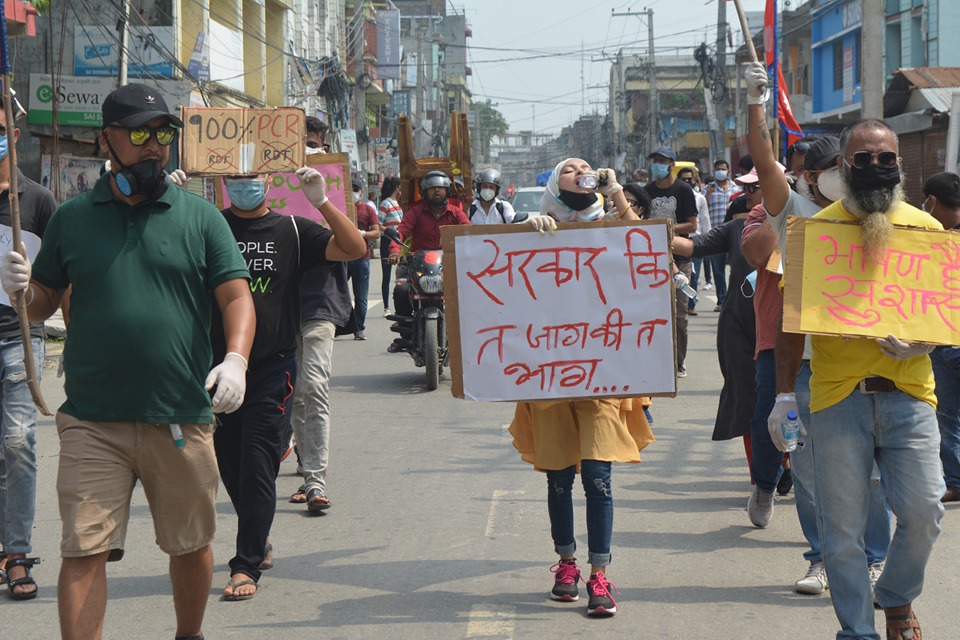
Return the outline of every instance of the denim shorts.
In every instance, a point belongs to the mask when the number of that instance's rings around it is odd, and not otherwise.
[[[213,444],[213,425],[180,425],[185,443],[182,448],[176,446],[169,425],[132,422],[96,422],[80,420],[58,411],[56,423],[61,444],[57,485],[62,526],[62,557],[83,557],[110,551],[110,561],[122,558],[130,510],[131,498],[136,482],[140,480],[152,514],[157,544],[167,554],[177,556],[201,549],[213,541],[216,521],[216,500],[219,478]]]

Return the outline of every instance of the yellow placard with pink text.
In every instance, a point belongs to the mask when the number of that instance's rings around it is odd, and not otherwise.
[[[883,337],[891,334],[903,340],[946,345],[960,345],[960,232],[896,227],[883,257],[879,261],[867,260],[863,249],[859,224],[806,218],[792,218],[788,224],[783,327],[786,332],[850,336]]]

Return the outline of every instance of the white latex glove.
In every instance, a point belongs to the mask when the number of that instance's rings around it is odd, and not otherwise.
[[[192,179],[181,169],[177,169],[172,172],[169,175],[172,184],[179,186],[185,189]]]
[[[211,370],[206,379],[204,387],[208,392],[216,385],[216,391],[212,399],[212,409],[214,413],[231,413],[237,410],[242,405],[245,393],[247,362],[240,354],[231,352],[226,354],[222,363]]]
[[[32,271],[30,260],[26,256],[26,249],[22,242],[20,252],[10,251],[0,259],[0,282],[4,291],[12,297],[18,291],[26,290],[29,285]]]
[[[302,167],[295,172],[300,180],[302,190],[304,194],[313,205],[318,208],[327,201],[325,180],[322,174],[314,168],[306,167]]]
[[[752,62],[745,67],[744,74],[744,79],[747,86],[747,92],[748,98],[757,101],[750,104],[758,104],[766,100],[769,81],[768,75],[765,66],[760,62]]]
[[[878,338],[876,341],[885,355],[895,360],[903,360],[922,355],[926,355],[932,352],[935,347],[932,345],[921,343],[907,343],[900,340],[891,334],[886,338]]]
[[[536,230],[542,235],[546,230],[552,235],[554,234],[557,228],[556,222],[551,216],[536,215],[527,219],[527,224],[531,225]]]
[[[604,184],[598,190],[604,197],[611,197],[616,193],[623,190],[623,188],[617,181],[617,177],[613,169],[607,168],[598,169],[598,178]]]
[[[690,284],[690,280],[685,274],[681,272],[677,272],[673,277],[677,289],[681,288]]]
[[[781,425],[786,418],[789,411],[793,410],[797,414],[800,427],[800,434],[805,436],[807,433],[803,424],[799,417],[800,414],[795,394],[793,393],[781,393],[776,396],[775,404],[768,417],[768,431],[774,445],[781,451],[787,451],[788,447],[787,443],[782,432]]]

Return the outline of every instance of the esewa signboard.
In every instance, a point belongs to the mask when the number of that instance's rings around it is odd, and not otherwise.
[[[903,340],[946,345],[960,345],[960,233],[912,228],[896,227],[883,260],[878,263],[865,259],[858,224],[854,223],[791,217],[788,223],[783,329],[789,332],[849,336],[884,337],[891,334]]]
[[[264,173],[293,172],[304,165],[305,112],[301,109],[292,107],[262,109],[246,108],[214,108],[186,107],[181,111],[184,128],[181,138],[183,146],[182,169],[190,175],[252,175]]]
[[[672,282],[669,228],[663,220],[622,222],[561,224],[555,235],[541,234],[516,225],[448,226],[442,228],[444,284],[454,395],[480,401],[543,400],[620,396],[675,395],[674,291]]]

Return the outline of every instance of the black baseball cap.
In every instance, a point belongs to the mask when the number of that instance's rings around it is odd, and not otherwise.
[[[118,122],[125,127],[138,127],[158,117],[164,117],[178,127],[184,127],[181,119],[170,112],[164,99],[157,90],[142,84],[129,84],[120,87],[109,94],[102,105],[102,116],[104,125]]]
[[[839,139],[833,136],[826,136],[811,142],[809,147],[804,156],[804,169],[808,171],[813,171],[828,168],[836,163],[836,159],[840,156]]]

